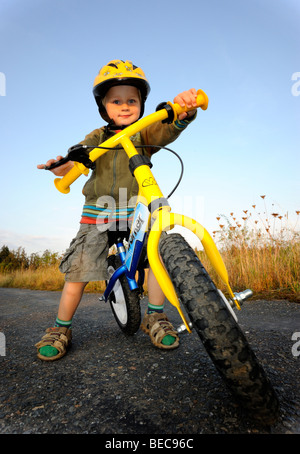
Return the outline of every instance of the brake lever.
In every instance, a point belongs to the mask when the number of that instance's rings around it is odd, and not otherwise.
[[[70,160],[68,156],[67,156],[63,158],[58,161],[55,162],[48,166],[44,166],[44,169],[47,170],[51,170],[60,166],[64,164]]]
[[[91,161],[86,153],[87,148],[89,148],[88,146],[80,144],[78,144],[69,148],[67,156],[54,163],[49,166],[45,166],[44,169],[47,170],[51,170],[60,166],[70,161],[73,161],[81,163],[86,167],[90,169],[94,169],[95,167],[95,163]]]
[[[90,169],[94,169],[95,167],[95,163],[89,159],[89,157],[86,152],[87,149],[92,147],[88,147],[87,145],[78,144],[69,148],[68,153],[68,160],[75,161],[81,163],[86,167]]]

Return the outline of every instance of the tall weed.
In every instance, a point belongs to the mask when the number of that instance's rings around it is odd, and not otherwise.
[[[295,301],[300,301],[300,237],[297,225],[300,211],[296,211],[296,220],[293,226],[289,221],[288,213],[281,214],[272,210],[269,215],[265,201],[265,196],[261,196],[264,202],[263,210],[258,211],[256,205],[252,205],[251,210],[244,210],[242,215],[239,219],[232,211],[229,216],[223,215],[218,216],[219,229],[212,233],[220,251],[228,272],[231,285],[234,291],[240,291],[251,287],[256,297],[271,298],[284,298]],[[215,280],[219,287],[224,287],[212,269],[210,264],[202,251],[196,251],[209,272],[215,276]]]

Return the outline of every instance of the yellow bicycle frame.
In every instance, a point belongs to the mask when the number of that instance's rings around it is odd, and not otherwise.
[[[226,268],[219,252],[213,240],[205,228],[193,219],[184,215],[171,213],[171,208],[164,198],[162,193],[148,165],[143,163],[134,170],[134,174],[139,186],[139,198],[142,198],[149,206],[155,201],[159,202],[153,210],[152,215],[154,222],[150,230],[147,247],[148,260],[151,268],[166,297],[177,309],[188,331],[191,332],[190,328],[180,306],[180,303],[170,278],[161,261],[158,248],[160,238],[162,231],[167,231],[172,229],[176,225],[183,226],[192,232],[199,238],[210,261],[215,270],[227,287],[230,296],[240,310],[238,302],[230,287]],[[139,154],[129,138],[151,124],[156,122],[165,120],[168,116],[168,111],[164,108],[141,119],[107,140],[101,144],[102,149],[96,148],[92,149],[89,154],[89,158],[93,162],[109,150],[109,148],[121,145],[127,154],[129,159]],[[69,186],[82,174],[87,175],[89,171],[83,164],[74,162],[74,166],[64,177],[55,179],[55,185],[58,190],[63,193],[68,193],[70,190]],[[198,90],[197,95],[197,106],[206,111],[208,104],[208,97],[202,90]],[[194,109],[194,107],[188,109],[177,104],[167,103],[172,107],[174,115],[174,122],[180,113]],[[142,185],[145,180],[153,184]]]

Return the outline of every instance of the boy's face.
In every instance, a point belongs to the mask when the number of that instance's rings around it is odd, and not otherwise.
[[[105,105],[106,111],[110,119],[114,121],[117,126],[127,126],[138,120],[140,115],[141,105],[140,97],[138,89],[136,87],[124,85],[119,85],[121,86],[116,86],[109,89],[105,97]]]

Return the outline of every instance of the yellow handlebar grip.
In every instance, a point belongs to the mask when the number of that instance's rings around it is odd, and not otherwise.
[[[88,175],[89,171],[84,165],[76,162],[74,162],[74,166],[64,177],[55,179],[54,182],[55,185],[58,190],[63,193],[66,194],[70,192],[70,190],[69,186],[78,178],[83,174]]]
[[[207,109],[209,100],[205,92],[201,90],[197,90],[197,108],[201,107],[202,111]],[[177,103],[173,104],[169,102],[167,103],[172,107],[175,114],[174,122],[176,120],[177,116],[184,112],[190,111],[195,109],[195,107],[188,108],[186,107],[182,107],[178,104]]]
[[[199,89],[197,92],[197,107],[199,107],[203,110],[205,110],[207,109],[209,100],[208,97],[204,91]]]

